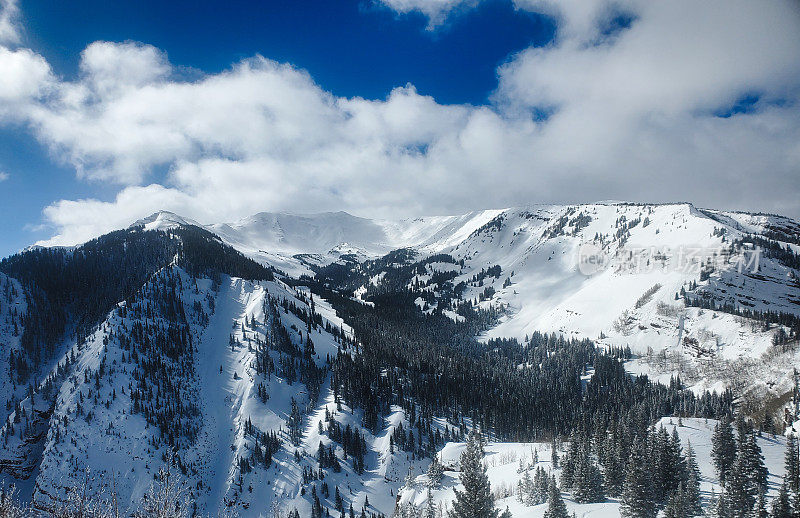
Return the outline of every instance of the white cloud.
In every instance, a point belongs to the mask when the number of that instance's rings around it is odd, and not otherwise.
[[[0,171],[0,182],[2,182],[7,180],[11,177],[10,176],[8,173]]]
[[[443,105],[407,86],[397,88],[385,99],[340,98],[325,91],[304,71],[257,56],[233,65],[229,70],[190,81],[180,78],[162,51],[143,44],[97,42],[82,53],[80,78],[72,82],[56,81],[43,58],[27,50],[0,49],[0,63],[18,63],[19,72],[0,79],[0,115],[26,121],[40,140],[87,179],[117,183],[120,191],[112,201],[61,200],[44,209],[44,218],[54,229],[53,244],[72,244],[125,225],[158,209],[168,209],[203,222],[228,221],[263,210],[348,210],[359,214],[394,217],[543,202],[571,202],[613,198],[647,201],[693,200],[704,206],[774,211],[800,217],[797,195],[800,189],[800,21],[795,3],[701,2],[546,2],[516,0],[517,7],[553,13],[559,24],[559,37],[550,46],[523,50],[498,71],[499,85],[491,106]],[[745,93],[760,96],[753,110],[726,118],[717,116]],[[621,8],[634,20],[629,28],[608,36],[600,27]],[[445,0],[428,6],[431,20],[470,3]],[[417,9],[415,0],[389,0],[400,13]],[[169,171],[156,184],[153,169]],[[545,119],[530,115],[544,110],[550,114]]]
[[[21,31],[18,20],[19,10],[16,0],[0,0],[0,124],[5,119],[26,119],[27,108],[40,100],[54,84],[54,79],[49,65],[43,57],[26,48],[14,48],[21,40]]]
[[[52,77],[49,65],[42,57],[27,49],[11,50],[5,47],[0,46],[0,102],[0,110],[4,107],[29,102],[34,98],[39,97],[52,82]]]
[[[381,3],[400,14],[407,14],[413,12],[418,12],[424,15],[428,20],[428,30],[432,30],[443,23],[448,15],[458,10],[474,8],[482,0],[377,0]]]
[[[773,2],[762,3],[718,1],[695,2],[677,0],[670,2],[644,2],[635,9],[639,19],[611,43],[594,46],[586,45],[578,39],[569,39],[554,47],[528,49],[501,70],[501,95],[526,105],[547,104],[555,105],[585,103],[601,107],[613,103],[614,110],[638,114],[653,111],[672,113],[714,109],[733,102],[739,96],[752,92],[778,97],[796,94],[800,81],[800,20],[797,4]]]
[[[545,14],[557,20],[559,33],[563,36],[583,36],[596,33],[598,24],[609,12],[625,9],[628,0],[509,0],[517,9]],[[409,14],[413,12],[420,13],[428,19],[427,30],[433,30],[442,25],[452,13],[470,10],[480,5],[484,0],[376,0],[401,15]]]
[[[85,83],[95,95],[104,98],[118,98],[128,91],[159,83],[169,75],[171,68],[164,53],[154,47],[134,42],[117,43],[105,42],[94,42],[83,51],[80,67],[85,77]]]
[[[18,5],[16,0],[0,0],[0,44],[7,43],[18,43],[20,40],[20,33],[17,21],[19,13]]]

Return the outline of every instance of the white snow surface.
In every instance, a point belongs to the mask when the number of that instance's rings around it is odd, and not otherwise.
[[[551,443],[505,443],[489,442],[485,447],[484,461],[497,508],[502,510],[508,507],[514,518],[542,518],[547,508],[547,503],[528,507],[517,500],[517,484],[524,475],[519,471],[520,463],[527,467],[532,478],[535,468],[541,467],[558,478],[561,470],[553,468]],[[714,420],[688,418],[679,423],[678,418],[664,417],[655,427],[663,425],[670,434],[676,429],[684,448],[690,443],[695,452],[701,475],[700,486],[702,503],[707,504],[713,494],[720,495],[721,486],[711,461],[711,437],[718,422]],[[465,445],[461,443],[448,443],[440,452],[440,458],[446,468],[442,484],[431,491],[435,504],[446,510],[452,508],[454,489],[464,489],[459,485],[458,470],[460,455]],[[756,438],[768,470],[768,498],[774,497],[778,492],[784,476],[784,460],[786,441],[783,436],[765,435]],[[603,503],[581,504],[574,501],[568,492],[561,492],[569,511],[579,518],[598,517],[618,518],[620,505],[618,499],[608,498]],[[403,489],[399,500],[401,504],[411,503],[420,509],[425,509],[427,502],[428,475],[419,475],[415,480],[413,487]],[[566,443],[558,455],[564,459]],[[532,462],[538,456],[538,463]]]

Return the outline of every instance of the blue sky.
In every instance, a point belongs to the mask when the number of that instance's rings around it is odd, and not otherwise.
[[[417,12],[402,17],[385,6],[362,0],[292,2],[286,1],[256,2],[239,0],[224,3],[197,0],[124,2],[88,1],[68,3],[51,0],[21,5],[32,48],[41,52],[58,73],[68,78],[77,75],[81,50],[96,40],[145,42],[165,51],[174,64],[213,73],[227,69],[234,62],[257,54],[306,69],[320,86],[338,96],[382,99],[396,86],[413,83],[421,94],[434,96],[439,102],[483,104],[497,85],[496,68],[511,54],[532,45],[545,45],[554,38],[555,22],[552,17],[515,9],[509,1],[493,0],[455,16],[443,30],[426,31],[427,19]]]
[[[532,45],[545,45],[554,38],[555,23],[552,17],[514,9],[512,3],[496,0],[460,14],[442,30],[426,31],[427,19],[420,12],[402,17],[387,7],[360,0],[294,2],[282,1],[261,2],[241,1],[221,3],[203,0],[122,2],[94,1],[64,1],[21,2],[25,44],[45,57],[56,74],[68,80],[78,77],[81,51],[94,41],[144,41],[165,51],[173,64],[186,68],[185,75],[221,72],[237,61],[258,54],[306,69],[321,87],[338,96],[384,99],[394,87],[412,83],[421,94],[434,96],[439,102],[484,104],[497,85],[496,68],[513,53]],[[77,180],[74,170],[51,155],[22,125],[0,127],[0,170],[10,175],[0,188],[0,217],[4,223],[0,238],[0,258],[51,234],[51,228],[40,228],[41,209],[56,199],[93,197],[110,200],[115,192],[114,186]]]
[[[73,244],[127,224],[157,209],[170,209],[203,222],[231,221],[262,210],[346,210],[364,216],[390,217],[453,213],[474,209],[538,203],[570,203],[612,198],[639,201],[690,201],[713,208],[769,211],[799,217],[800,171],[800,16],[796,2],[771,0],[760,7],[744,1],[651,3],[643,0],[407,0],[219,2],[0,1],[0,257],[33,243]]]

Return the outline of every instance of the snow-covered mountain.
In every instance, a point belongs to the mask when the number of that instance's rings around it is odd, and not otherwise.
[[[363,410],[351,409],[335,396],[330,377],[331,362],[339,352],[353,348],[352,332],[327,302],[301,287],[294,288],[213,240],[210,234],[199,234],[201,246],[193,250],[188,243],[199,238],[189,223],[173,215],[160,214],[125,232],[76,248],[78,266],[66,268],[74,272],[114,254],[113,247],[121,242],[128,254],[180,242],[173,260],[168,260],[77,339],[68,331],[49,356],[25,369],[14,367],[14,356],[31,363],[31,354],[19,338],[35,320],[26,316],[26,300],[41,300],[41,296],[25,290],[21,283],[0,273],[2,358],[13,367],[3,369],[0,387],[8,402],[0,435],[0,477],[43,512],[76,498],[113,498],[122,509],[135,510],[152,485],[168,470],[198,513],[260,517],[276,509],[309,515],[313,499],[305,490],[310,480],[319,479],[318,451],[337,459],[326,479],[322,502],[332,508],[340,491],[347,504],[374,514],[393,509],[397,484],[410,465],[425,466],[423,459],[407,460],[405,453],[390,451],[390,435],[401,422],[410,426],[402,410],[396,408],[379,428],[370,431],[361,426]],[[164,236],[154,238],[141,230],[159,230]],[[72,259],[58,254],[56,261],[72,264]],[[208,270],[207,264],[223,265]]]
[[[570,336],[591,338],[612,346],[629,346],[645,358],[631,368],[667,376],[674,370],[656,367],[664,363],[663,354],[679,354],[681,374],[705,388],[724,380],[733,381],[726,367],[736,372],[744,368],[756,379],[769,379],[771,386],[759,388],[777,394],[789,390],[790,379],[773,371],[773,364],[787,363],[787,357],[774,358],[773,338],[782,329],[775,317],[765,326],[742,316],[742,310],[800,316],[800,286],[795,255],[800,251],[800,224],[790,219],[771,215],[701,210],[688,203],[660,205],[608,202],[584,205],[544,206],[479,211],[460,215],[390,221],[359,218],[342,212],[305,215],[262,213],[231,224],[216,224],[205,227],[250,257],[295,276],[308,274],[329,263],[359,263],[401,248],[414,249],[416,262],[441,253],[453,257],[454,263],[430,263],[409,282],[423,283],[435,301],[440,287],[432,280],[436,273],[447,272],[447,285],[465,284],[459,298],[474,301],[481,307],[503,307],[500,323],[485,333],[484,338],[511,337],[522,339],[536,331],[554,331]],[[599,254],[603,267],[587,275],[579,263],[587,251]],[[370,286],[380,285],[380,271],[353,292],[363,298]],[[771,360],[763,365],[741,365],[748,360],[759,361],[765,353]],[[715,358],[713,374],[698,359]],[[182,219],[155,215],[156,222]],[[494,266],[496,275],[480,275]],[[758,257],[749,248],[761,247]],[[753,242],[753,236],[769,242]]]
[[[657,205],[612,202],[569,206],[536,206],[394,221],[359,218],[342,212],[306,215],[261,213],[237,222],[205,225],[169,212],[158,212],[124,229],[78,247],[57,250],[33,249],[0,263],[0,363],[0,390],[6,403],[1,436],[0,475],[42,510],[66,499],[72,487],[113,495],[132,510],[166,466],[182,482],[198,512],[264,516],[276,507],[310,517],[316,498],[333,511],[339,502],[357,512],[392,514],[404,479],[401,502],[424,503],[423,479],[405,475],[427,469],[430,451],[441,450],[443,460],[453,468],[470,412],[437,415],[408,399],[367,409],[344,398],[345,380],[335,380],[333,359],[358,357],[360,345],[346,319],[365,325],[352,307],[370,309],[381,296],[407,294],[421,312],[480,330],[482,343],[513,338],[526,345],[535,333],[552,332],[568,338],[589,339],[606,351],[633,351],[625,369],[666,383],[677,374],[698,395],[732,389],[739,407],[756,420],[788,407],[794,385],[800,305],[800,223],[779,216],[702,210],[688,204]],[[545,465],[550,444],[491,443],[488,448],[493,484],[513,486],[512,460],[537,448]],[[707,490],[719,489],[708,459],[709,424],[699,418],[678,429],[696,444]],[[775,490],[782,443],[765,443]],[[458,473],[449,471],[434,498],[450,503]],[[569,505],[582,516],[600,509],[616,516],[617,501],[585,507]],[[517,518],[542,514],[502,497]],[[398,375],[385,370],[374,372],[378,379]],[[388,389],[377,382],[374,398]]]
[[[233,223],[212,224],[205,227],[247,255],[273,265],[296,276],[305,273],[311,273],[308,267],[323,264],[343,258],[359,260],[378,257],[397,249],[412,247],[434,250],[457,242],[465,237],[464,232],[470,233],[496,215],[499,211],[480,211],[457,216],[428,217],[393,221],[368,219],[354,216],[344,212],[308,214],[274,213],[260,213]],[[169,219],[167,215],[153,215],[157,219]]]
[[[477,211],[460,215],[394,220],[369,220],[342,212],[304,215],[261,213],[234,223],[209,225],[205,227],[249,257],[296,277],[332,263],[359,264],[398,249],[414,249],[416,262],[442,253],[453,257],[453,263],[428,262],[425,273],[415,275],[408,283],[423,283],[432,296],[419,304],[431,309],[441,295],[436,273],[445,273],[448,287],[465,283],[458,299],[475,301],[477,307],[501,307],[504,313],[497,324],[484,333],[484,339],[511,337],[522,339],[536,331],[591,338],[609,346],[629,346],[641,356],[629,368],[667,379],[676,371],[699,389],[736,385],[740,390],[782,396],[792,388],[793,351],[777,353],[773,344],[776,334],[788,332],[787,321],[777,315],[800,317],[800,273],[797,255],[800,251],[800,223],[782,216],[699,209],[689,203],[649,204],[605,202],[584,205],[544,206]],[[161,212],[137,223],[152,228],[188,223],[183,217]],[[375,272],[352,292],[363,299],[371,287],[380,286],[383,273]],[[596,254],[603,264],[588,274],[580,262],[587,253]],[[746,311],[771,315],[766,323],[746,316]],[[492,275],[480,274],[494,267]]]

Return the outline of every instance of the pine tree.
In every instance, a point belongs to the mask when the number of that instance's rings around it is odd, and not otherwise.
[[[625,470],[625,462],[627,455],[622,441],[615,440],[612,449],[611,447],[604,463],[604,476],[605,486],[608,494],[612,496],[619,496],[623,490],[626,473]]]
[[[652,518],[656,516],[656,509],[651,472],[649,465],[646,446],[640,437],[635,438],[628,464],[628,471],[621,499],[620,513],[624,518]]]
[[[416,506],[411,502],[406,502],[405,504],[401,504],[397,518],[418,518],[418,512]]]
[[[473,428],[468,438],[465,449],[461,456],[461,471],[460,478],[465,491],[455,490],[455,499],[450,518],[497,518],[498,513],[494,506],[494,500],[491,493],[489,481],[483,461],[484,454],[482,438],[479,432]]]
[[[789,496],[789,492],[786,481],[782,486],[778,495],[773,499],[770,514],[771,518],[791,518],[793,515]]]
[[[415,482],[414,471],[413,466],[409,466],[405,479],[404,484],[404,488],[409,490],[414,488]]]
[[[686,497],[685,491],[682,483],[679,483],[677,489],[670,494],[667,505],[664,510],[664,518],[687,518],[692,515],[689,503]]]
[[[444,474],[444,468],[443,464],[439,460],[438,454],[435,454],[428,468],[427,473],[429,484],[430,486],[435,488],[440,485]]]
[[[557,444],[555,438],[554,438],[552,442],[551,453],[551,458],[552,466],[555,470],[559,468],[559,456],[557,448]]]
[[[737,455],[736,459],[730,467],[726,478],[725,489],[723,499],[732,517],[745,518],[752,512],[755,502],[755,498],[750,489],[750,480],[747,474],[747,458],[743,455]]]
[[[681,446],[680,439],[677,432],[677,428],[673,428],[672,435],[666,443],[664,453],[664,460],[662,464],[662,475],[666,489],[670,492],[675,491],[680,483],[684,483],[684,490],[687,476],[687,468],[685,460],[681,454]]]
[[[581,447],[577,435],[573,434],[571,438],[568,451],[562,463],[561,479],[560,480],[562,488],[568,490],[572,488],[574,481],[576,469],[576,464],[581,453]],[[555,450],[554,451],[553,455],[556,455]]]
[[[316,491],[315,485],[312,489],[312,501],[311,518],[322,518],[322,506]]]
[[[686,479],[685,492],[689,510],[693,517],[702,513],[700,494],[700,471],[696,461],[695,453],[689,441],[686,447],[685,463]]]
[[[542,467],[538,466],[533,480],[534,488],[534,496],[533,501],[535,505],[541,504],[547,502],[550,478]]]
[[[344,504],[343,499],[339,490],[338,485],[335,489],[335,496],[334,503],[335,507],[340,513],[340,514],[344,512]]]
[[[549,486],[548,503],[548,507],[544,514],[544,518],[570,518],[565,504],[561,496],[560,490],[556,484],[555,478],[552,478]]]
[[[667,478],[671,477],[670,469],[667,463],[668,457],[666,453],[668,438],[666,431],[662,424],[651,436],[649,447],[649,456],[653,466],[652,473],[653,496],[657,503],[663,503],[671,492],[667,486],[668,482]]]
[[[602,475],[594,460],[588,452],[584,452],[578,462],[573,485],[573,495],[576,501],[580,503],[587,503],[600,502],[605,500]]]
[[[787,438],[787,447],[785,457],[786,480],[789,490],[796,492],[800,491],[800,454],[798,451],[798,443],[796,437],[793,433],[790,433]]]
[[[709,510],[708,514],[710,517],[721,518],[731,518],[734,516],[731,512],[729,503],[724,492],[723,491],[714,501],[715,495],[712,494],[712,500],[709,506]]]
[[[761,450],[757,443],[756,437],[754,433],[750,432],[740,439],[740,455],[744,457],[745,465],[745,472],[748,479],[749,492],[755,497],[758,493],[765,492],[767,488],[768,469],[766,468]]]
[[[716,493],[712,487],[712,490],[704,516],[711,518],[726,518],[727,514],[720,514],[718,511],[720,504],[720,499],[717,493]]]
[[[296,401],[292,396],[291,401],[291,413],[288,420],[289,431],[291,440],[294,446],[299,446],[302,435],[302,417]]]
[[[753,518],[768,518],[769,514],[766,507],[766,492],[759,492],[756,503],[754,511]]]
[[[422,518],[436,518],[436,509],[435,504],[433,498],[432,491],[430,486],[428,486],[427,491],[427,500],[424,514]]]
[[[528,470],[525,470],[522,478],[518,483],[518,500],[523,504],[527,506],[535,505],[534,496],[535,489],[533,481]]]
[[[726,418],[721,421],[715,428],[712,438],[712,448],[711,455],[720,481],[724,484],[730,469],[736,458],[736,445],[731,426],[730,420]]]

